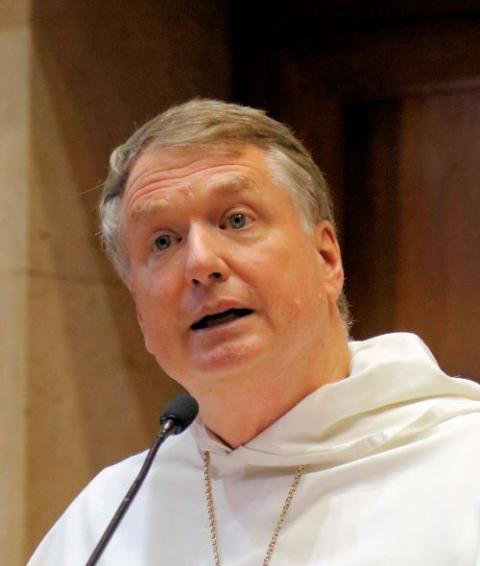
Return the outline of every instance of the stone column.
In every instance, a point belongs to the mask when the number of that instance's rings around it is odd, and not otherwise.
[[[29,186],[28,169],[29,153],[28,132],[29,110],[30,34],[28,22],[29,8],[27,0],[4,0],[0,6],[0,253],[0,466],[2,479],[0,483],[0,535],[1,561],[5,564],[21,564],[24,548],[26,517],[25,493],[26,411],[26,370],[28,362],[27,328],[28,324],[27,286],[28,282],[28,226]]]
[[[104,258],[97,235],[96,206],[110,151],[143,121],[171,105],[196,96],[230,97],[230,60],[226,1],[222,0],[207,3],[178,0],[127,2],[85,0],[3,0],[0,4],[0,471],[0,563],[10,566],[22,566],[38,542],[80,489],[103,467],[149,446],[163,404],[178,390],[145,351],[129,295]]]

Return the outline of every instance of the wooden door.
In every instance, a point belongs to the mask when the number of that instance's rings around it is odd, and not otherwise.
[[[419,333],[448,372],[480,379],[480,308],[478,301],[480,278],[480,5],[472,0],[451,0],[441,3],[362,2],[343,0],[340,7],[332,2],[290,4],[280,13],[257,13],[254,21],[245,19],[237,43],[237,53],[251,53],[251,59],[241,59],[239,78],[243,101],[264,106],[291,125],[309,147],[328,177],[335,201],[347,275],[346,287],[355,322],[351,332],[358,339],[385,332],[404,330]],[[260,81],[255,82],[255,60],[272,62],[262,66]],[[243,52],[241,37],[248,37],[249,47]]]

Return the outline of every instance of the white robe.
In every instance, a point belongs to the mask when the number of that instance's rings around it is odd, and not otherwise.
[[[480,386],[471,381],[445,376],[424,344],[415,335],[400,333],[350,343],[352,355],[351,375],[346,379],[321,387],[247,444],[232,451],[207,431],[198,419],[184,434],[168,440],[160,451],[146,481],[99,562],[99,566],[210,566],[214,564],[203,483],[202,451],[211,451],[213,492],[216,510],[219,547],[224,566],[261,566],[297,465],[307,464],[273,554],[271,566],[480,566]],[[45,538],[29,562],[29,566],[83,566],[140,467],[145,454],[140,454],[102,471],[74,501]]]

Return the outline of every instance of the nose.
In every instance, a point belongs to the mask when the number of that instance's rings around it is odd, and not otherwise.
[[[189,231],[186,248],[185,271],[186,283],[194,287],[202,286],[207,286],[217,282],[222,282],[227,280],[231,271],[224,259],[226,250],[225,243],[221,242],[219,237],[215,235],[213,227],[192,226]]]

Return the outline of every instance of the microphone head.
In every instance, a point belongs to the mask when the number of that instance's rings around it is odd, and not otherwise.
[[[163,426],[167,420],[172,420],[175,425],[173,431],[174,434],[178,434],[184,431],[195,419],[198,413],[199,407],[197,402],[194,398],[187,394],[182,394],[177,396],[168,404],[161,417],[160,422]]]

